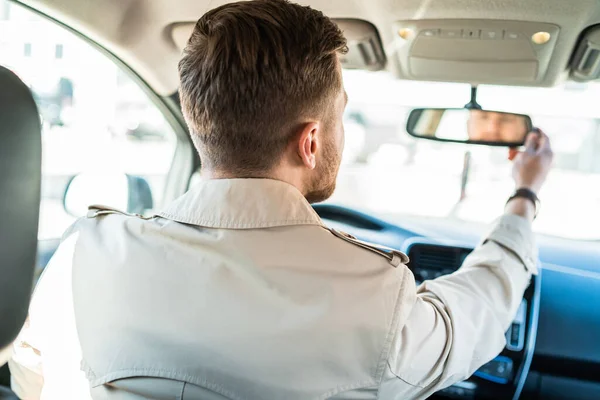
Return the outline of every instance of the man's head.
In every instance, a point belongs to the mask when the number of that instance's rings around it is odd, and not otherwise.
[[[346,42],[339,28],[319,11],[280,0],[254,0],[225,5],[210,11],[197,22],[179,65],[181,104],[195,145],[200,155],[204,170],[217,177],[265,177],[280,178],[296,185],[310,201],[320,201],[330,196],[333,190],[343,148],[342,116],[346,101],[338,55],[346,51]]]
[[[514,114],[477,110],[470,110],[467,129],[470,140],[479,141],[514,143],[519,143],[523,142],[528,131],[528,126],[526,117]]]

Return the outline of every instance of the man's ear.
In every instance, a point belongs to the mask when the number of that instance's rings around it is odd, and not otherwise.
[[[311,122],[304,125],[298,138],[297,146],[300,159],[304,166],[310,169],[314,169],[316,166],[316,156],[319,146],[319,142],[320,124],[317,122]]]

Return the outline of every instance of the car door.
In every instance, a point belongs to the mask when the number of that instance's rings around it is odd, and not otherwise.
[[[42,195],[39,226],[36,277],[40,275],[58,246],[63,232],[79,217],[83,216],[86,204],[111,202],[122,203],[126,210],[148,214],[186,191],[193,160],[190,142],[173,96],[161,97],[149,88],[121,62],[86,39],[46,18],[7,0],[0,0],[0,64],[15,72],[29,87],[34,95],[43,125],[42,140]],[[8,372],[5,367],[0,372],[0,385],[8,385]],[[124,203],[119,182],[126,177],[126,198]]]

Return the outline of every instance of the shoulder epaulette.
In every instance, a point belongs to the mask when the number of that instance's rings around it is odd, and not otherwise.
[[[331,228],[327,228],[333,235],[350,243],[375,253],[386,258],[394,267],[398,267],[401,264],[407,264],[409,261],[409,257],[405,254],[397,250],[384,246],[374,244],[360,240],[353,236],[344,232]]]
[[[146,217],[140,214],[129,213],[119,210],[115,208],[101,205],[91,205],[88,207],[88,211],[86,215],[87,218],[94,218],[106,215],[112,214],[116,214],[139,218],[147,220],[154,218],[154,216]]]

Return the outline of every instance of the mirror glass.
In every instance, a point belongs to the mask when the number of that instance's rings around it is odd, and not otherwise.
[[[126,174],[112,173],[82,173],[73,177],[67,187],[64,196],[64,208],[70,214],[76,217],[81,217],[86,215],[89,206],[96,204],[103,205],[126,211],[128,207],[129,193],[129,188],[128,179]]]
[[[416,109],[411,111],[407,124],[407,132],[416,137],[442,141],[463,143],[482,144],[496,146],[518,146],[522,145],[528,132],[533,128],[530,117],[526,115],[475,109],[432,109]]]

